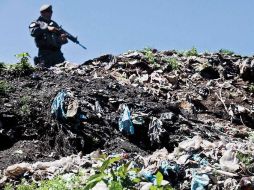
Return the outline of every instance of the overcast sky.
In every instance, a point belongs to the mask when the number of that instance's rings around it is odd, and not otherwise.
[[[254,55],[254,0],[185,0],[106,0],[93,0],[89,1],[85,0],[63,0],[59,1],[23,0],[0,0],[0,21],[1,25],[0,34],[0,62],[15,63],[16,59],[14,55],[23,52],[28,52],[33,58],[37,53],[37,49],[34,43],[34,39],[30,36],[28,28],[29,24],[39,16],[39,9],[42,4],[53,4],[53,19],[60,25],[75,36],[77,35],[80,42],[88,49],[84,50],[77,45],[70,42],[62,48],[63,53],[68,61],[80,64],[89,59],[97,57],[103,54],[110,53],[116,55],[132,50],[142,49],[145,47],[151,47],[160,50],[168,50],[172,49],[183,50],[187,50],[196,47],[199,52],[208,51],[214,52],[220,49],[227,49],[243,55]]]

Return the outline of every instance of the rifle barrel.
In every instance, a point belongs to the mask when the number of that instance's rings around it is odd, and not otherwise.
[[[78,42],[77,44],[81,46],[82,48],[87,49],[87,48]]]

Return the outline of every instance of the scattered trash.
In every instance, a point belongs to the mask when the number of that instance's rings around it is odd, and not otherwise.
[[[207,189],[205,188],[209,183],[210,180],[207,174],[204,174],[200,175],[194,174],[192,178],[191,186],[191,190],[203,190]]]
[[[51,113],[54,114],[57,119],[65,119],[66,117],[66,112],[64,110],[64,100],[67,95],[66,91],[65,90],[61,90],[54,99],[51,107]]]
[[[77,66],[66,61],[47,70],[37,71],[28,77],[16,77],[4,69],[0,69],[0,104],[0,145],[0,167],[6,171],[1,173],[0,184],[10,180],[15,183],[24,177],[34,179],[50,178],[58,174],[65,174],[66,179],[81,169],[85,169],[87,177],[94,172],[93,167],[101,164],[100,159],[104,152],[111,154],[116,153],[121,153],[126,161],[135,162],[135,166],[146,172],[142,174],[145,181],[140,187],[149,189],[156,182],[156,172],[160,171],[166,183],[170,183],[175,189],[242,189],[246,190],[254,188],[254,143],[253,130],[254,126],[253,97],[254,90],[253,79],[254,58],[222,53],[208,53],[192,55],[190,53],[173,51],[160,51],[148,48],[144,50],[125,53],[117,56],[105,55]],[[89,157],[88,161],[84,161],[82,157],[63,157],[81,151],[84,156],[99,148],[103,150],[93,158]],[[63,158],[52,162],[35,162],[39,160],[49,161],[59,157]],[[104,183],[100,183],[97,188],[106,188]],[[57,120],[51,118],[49,113],[50,105],[52,114]],[[123,109],[117,109],[124,104]],[[113,130],[118,126],[120,130]],[[23,163],[30,160],[32,163]],[[127,137],[121,135],[126,133]],[[11,165],[19,162],[21,164]]]
[[[160,120],[155,117],[153,117],[151,123],[149,125],[148,135],[150,138],[150,142],[151,140],[152,145],[156,143],[159,144],[160,144],[161,140],[160,141],[160,137],[165,131],[166,130],[162,127],[162,123],[161,120]]]
[[[131,120],[131,115],[129,109],[127,105],[124,105],[123,108],[124,110],[122,114],[119,119],[118,126],[119,124],[119,129],[120,131],[125,133],[129,135],[133,135],[134,133],[134,127]]]

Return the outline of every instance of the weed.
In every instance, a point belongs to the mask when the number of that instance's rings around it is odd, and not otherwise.
[[[231,55],[236,54],[234,52],[226,49],[221,49],[220,48],[219,53],[227,55]]]
[[[26,96],[25,96],[21,98],[20,103],[20,114],[23,116],[29,115],[31,112],[29,104],[30,102],[30,97]]]
[[[167,58],[163,60],[167,63],[168,63],[168,65],[171,69],[172,70],[178,70],[180,67],[180,65],[176,58]]]
[[[194,47],[190,50],[189,50],[185,53],[187,57],[188,56],[198,56],[198,53],[196,48]]]
[[[156,64],[156,58],[154,54],[152,49],[150,48],[145,48],[142,50],[141,51],[144,55],[145,60],[149,63],[152,64]]]
[[[239,160],[239,161],[243,163],[247,166],[251,164],[252,162],[253,164],[253,158],[251,154],[245,154],[241,152],[238,151],[236,156]]]
[[[0,94],[6,94],[14,91],[15,89],[15,88],[9,85],[6,81],[2,80],[0,80]]]
[[[6,184],[5,185],[4,190],[13,190],[14,188],[12,187],[14,186],[9,183],[8,183]]]
[[[139,169],[131,168],[130,166],[130,162],[126,164],[123,164],[117,167],[117,162],[121,160],[121,158],[119,157],[115,157],[111,158],[105,159],[101,167],[97,169],[97,173],[91,176],[87,181],[84,190],[88,190],[93,188],[96,184],[102,181],[108,186],[110,190],[114,190],[131,189],[136,183],[141,182],[139,178],[132,175],[130,175],[139,171]]]
[[[67,186],[66,181],[65,181],[59,176],[51,180],[46,180],[42,181],[42,182],[39,188],[37,189],[40,190],[46,190],[50,189],[59,190],[68,190]]]
[[[16,55],[15,55],[19,60],[20,61],[16,64],[10,65],[10,69],[15,73],[21,75],[31,74],[35,69],[30,65],[29,61],[30,55],[27,53],[21,53]]]
[[[249,135],[249,139],[253,144],[254,142],[254,132],[250,132]]]
[[[254,83],[250,84],[248,88],[251,93],[254,93],[254,84],[252,84]]]
[[[177,53],[179,57],[181,57],[185,55],[185,52],[183,51],[176,50],[176,54]]]
[[[156,184],[151,186],[150,189],[151,190],[173,190],[173,188],[169,185],[167,185],[163,186],[162,183],[163,179],[163,175],[159,172],[157,172],[156,177]]]
[[[11,190],[15,189],[19,190],[50,190],[48,189],[57,190],[66,190],[71,189],[80,190],[84,188],[79,187],[71,188],[74,187],[76,182],[80,183],[79,182],[81,181],[76,181],[77,179],[79,180],[79,178],[73,178],[73,180],[68,183],[67,181],[63,180],[61,176],[58,176],[54,178],[49,180],[44,180],[40,182],[40,185],[36,184],[33,182],[29,184],[26,180],[22,179],[21,184],[17,185],[16,188],[15,188],[9,183],[5,185],[4,190]]]

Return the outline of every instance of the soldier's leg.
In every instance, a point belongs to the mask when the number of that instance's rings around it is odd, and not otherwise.
[[[54,60],[53,59],[52,52],[47,50],[39,50],[38,57],[38,67],[46,68],[44,67],[48,68],[53,65]]]
[[[61,63],[65,61],[65,59],[62,52],[61,51],[57,51],[55,54],[54,60],[55,58],[55,63],[57,64]]]

